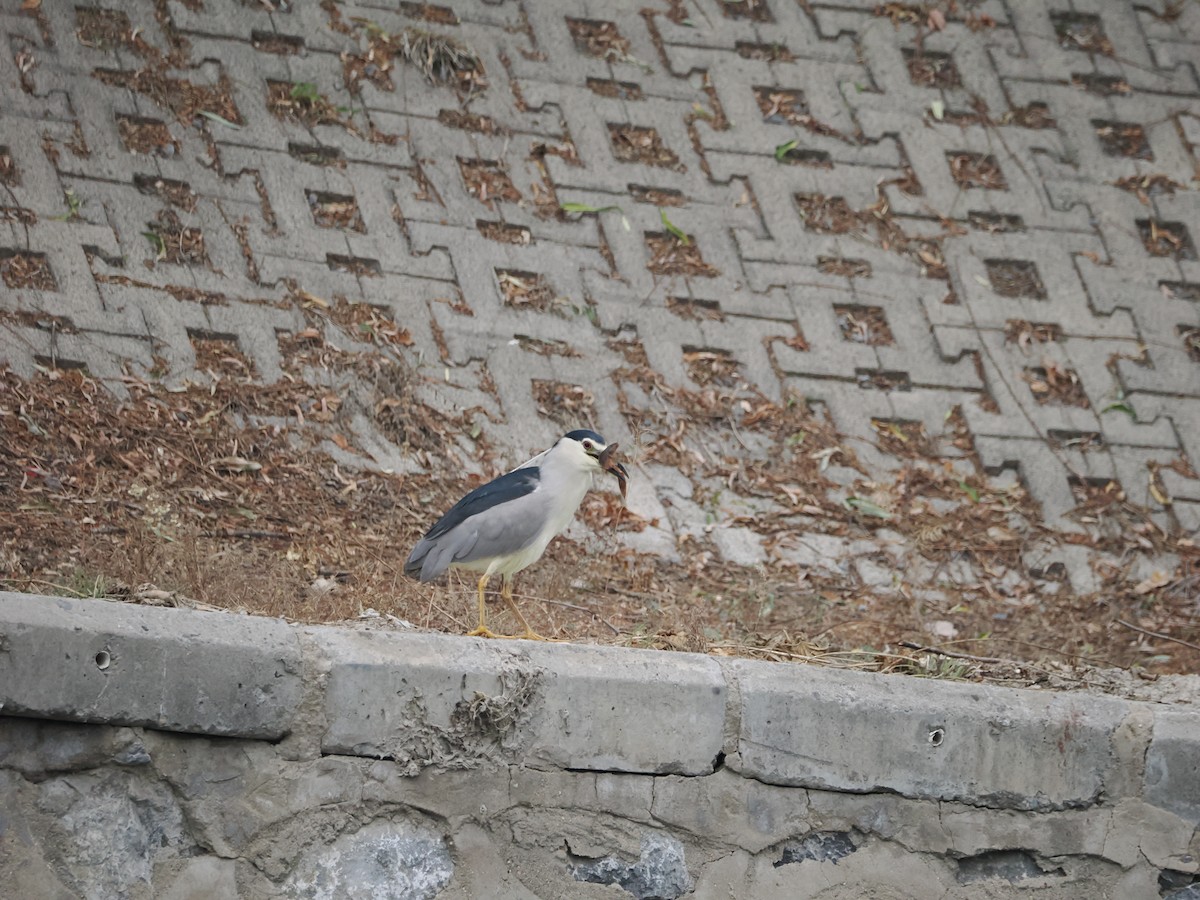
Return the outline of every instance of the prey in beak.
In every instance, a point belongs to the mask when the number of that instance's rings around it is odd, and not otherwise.
[[[597,458],[603,470],[612,474],[618,479],[619,487],[623,499],[626,499],[627,493],[628,470],[613,458],[618,447],[618,443],[614,442],[605,447]]]

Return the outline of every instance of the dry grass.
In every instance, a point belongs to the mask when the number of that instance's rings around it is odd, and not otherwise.
[[[1183,535],[1165,530],[1118,485],[1078,484],[1077,532],[1054,532],[1020,484],[989,478],[972,459],[972,439],[961,414],[949,416],[942,435],[902,420],[876,422],[877,447],[895,461],[889,473],[870,472],[822,411],[794,397],[777,404],[749,385],[733,357],[711,348],[695,348],[687,360],[696,389],[674,387],[650,367],[635,337],[614,345],[628,362],[612,375],[620,412],[637,440],[624,449],[635,480],[659,464],[690,478],[694,510],[673,509],[671,523],[646,520],[623,508],[614,486],[590,496],[580,512],[579,540],[561,538],[516,581],[518,600],[533,626],[546,637],[903,672],[925,676],[1058,684],[1079,665],[1139,666],[1148,677],[1200,667],[1195,587],[1200,576],[1200,550]],[[409,335],[377,307],[318,299],[297,288],[285,299],[302,309],[308,327],[279,338],[286,380],[267,384],[229,336],[194,333],[197,373],[168,389],[165,371],[123,378],[128,397],[120,401],[82,369],[45,369],[28,381],[3,371],[0,381],[0,582],[6,589],[121,598],[135,602],[235,609],[315,623],[355,620],[373,608],[382,622],[462,634],[474,623],[474,579],[468,575],[421,586],[401,574],[414,541],[467,489],[520,461],[532,446],[499,457],[487,441],[486,410],[441,410],[425,396],[420,375],[407,360]],[[335,456],[362,451],[352,423],[363,415],[421,470],[405,476],[354,468]],[[1074,594],[1056,566],[1036,567],[1064,544],[1083,545],[1096,555],[1102,587],[1091,595]],[[548,409],[573,404],[572,428],[592,419],[591,396],[582,386],[543,381],[536,387]],[[762,547],[762,562],[749,568],[724,563],[717,540],[725,529],[743,529]],[[671,526],[678,561],[632,551],[621,538]],[[1172,551],[1179,566],[1137,582],[1134,565]],[[518,631],[502,603],[491,609],[496,630]],[[806,563],[797,558],[809,546],[827,547]],[[867,564],[887,577],[866,578]]]

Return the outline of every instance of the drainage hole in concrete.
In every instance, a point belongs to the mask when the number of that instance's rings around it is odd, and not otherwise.
[[[930,730],[928,733],[927,739],[930,745],[934,747],[939,747],[944,743],[945,737],[945,729],[941,727],[937,727]]]
[[[95,656],[94,661],[98,668],[103,671],[110,667],[112,661],[110,653],[105,650],[101,650]]]

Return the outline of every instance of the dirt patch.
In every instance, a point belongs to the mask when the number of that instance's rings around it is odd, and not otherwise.
[[[766,86],[758,86],[753,88],[756,101],[765,122],[780,124],[784,123],[799,124],[808,116],[808,108],[802,90],[788,90]]]
[[[176,156],[180,150],[180,144],[175,140],[166,124],[160,120],[151,118],[117,115],[118,134],[126,149],[133,153],[159,156],[169,158]]]
[[[30,289],[44,291],[58,291],[58,286],[49,262],[45,254],[26,251],[17,251],[0,248],[0,278],[9,289]]]
[[[959,186],[965,188],[977,188],[995,190],[1007,190],[1007,184],[994,155],[959,152],[946,154],[952,177]]]
[[[463,181],[468,193],[490,209],[495,209],[496,201],[519,202],[522,198],[503,165],[497,161],[474,159],[459,159],[458,163]]]
[[[1182,222],[1166,222],[1149,219],[1139,219],[1136,223],[1139,234],[1148,253],[1156,257],[1173,257],[1180,260],[1197,260],[1196,251],[1187,228]]]
[[[159,178],[151,176],[135,175],[133,181],[138,191],[144,195],[157,197],[186,212],[194,212],[198,203],[198,196],[192,188],[186,182],[165,178]]]
[[[335,194],[327,192],[306,190],[305,196],[315,224],[323,228],[334,228],[362,233],[366,231],[356,199],[352,196]]]
[[[1200,327],[1179,325],[1177,331],[1183,343],[1185,350],[1192,361],[1200,363]]]
[[[282,34],[277,32],[255,30],[251,32],[251,45],[257,50],[279,56],[290,56],[297,55],[305,50],[305,42],[302,37]]]
[[[1048,104],[1036,101],[1022,107],[1014,107],[1002,117],[1001,124],[1012,124],[1020,127],[1032,129],[1045,129],[1058,127],[1056,119],[1050,114]]]
[[[962,80],[951,54],[903,47],[902,51],[912,83],[921,86],[949,89],[962,87]]]
[[[324,307],[330,320],[341,327],[343,331],[360,341],[384,347],[397,348],[413,346],[414,341],[410,331],[398,325],[385,309],[366,303],[352,303],[339,296],[332,305]]]
[[[687,203],[687,198],[682,192],[673,190],[657,188],[639,185],[628,185],[628,191],[635,202],[648,204],[660,207],[684,207]]]
[[[1200,284],[1195,283],[1183,282],[1160,281],[1158,286],[1163,295],[1170,299],[1177,299],[1200,303]]]
[[[737,20],[743,19],[755,22],[769,23],[775,21],[766,0],[718,0],[723,16],[728,19]]]
[[[882,308],[870,306],[834,305],[835,318],[845,340],[872,346],[890,345],[895,342],[887,322],[886,316]]]
[[[666,147],[656,129],[649,127],[640,127],[627,124],[608,124],[610,139],[614,155],[620,161],[685,171],[676,154]]]
[[[559,297],[543,276],[535,273],[512,270],[497,270],[496,274],[504,303],[515,308],[528,308],[541,312],[545,312],[560,309],[566,305],[566,299]]]
[[[506,134],[510,131],[490,117],[482,114],[472,114],[463,110],[449,109],[442,109],[438,115],[438,121],[448,127],[480,134],[491,135]]]
[[[207,265],[209,261],[205,246],[204,238],[200,228],[183,224],[177,213],[170,209],[162,209],[153,222],[146,223],[147,231],[143,233],[156,252],[155,260],[174,264],[193,265]]]
[[[790,62],[795,60],[795,56],[783,43],[764,43],[736,42],[735,49],[741,58],[771,62]]]
[[[11,187],[19,185],[20,181],[18,171],[13,157],[7,146],[0,146],[0,184]]]
[[[667,296],[666,301],[666,307],[668,311],[682,319],[693,321],[707,321],[722,322],[726,320],[717,301],[710,301],[683,297]]]
[[[534,379],[532,383],[532,392],[539,413],[557,423],[565,429],[581,427],[582,423],[596,422],[595,397],[582,386],[562,382]]]
[[[358,130],[342,115],[340,110],[311,83],[305,82],[296,83],[268,80],[267,85],[267,96],[266,103],[268,111],[278,119],[295,122],[310,127],[321,125],[339,125],[356,134]]]
[[[716,277],[721,274],[716,268],[704,262],[698,244],[689,236],[686,243],[673,234],[665,233],[649,233],[644,236],[650,259],[647,265],[648,270],[656,275],[679,275],[687,277]]]
[[[842,197],[830,197],[820,194],[796,194],[793,198],[806,229],[817,233],[832,234],[849,234],[875,244],[882,249],[909,258],[917,265],[924,276],[937,279],[947,279],[949,274],[945,262],[942,246],[945,239],[967,233],[956,221],[944,218],[940,222],[942,233],[936,236],[916,238],[910,236],[895,218],[883,189],[890,182],[882,182],[877,185],[878,201],[861,210],[853,210]]]
[[[826,151],[792,146],[777,150],[776,155],[777,161],[788,164],[803,165],[816,168],[829,169],[833,168],[832,156]]]
[[[1023,378],[1029,385],[1031,392],[1038,403],[1060,406],[1072,406],[1082,408],[1091,408],[1077,373],[1046,359],[1043,366],[1026,369],[1023,374]]]
[[[633,101],[642,100],[643,94],[640,85],[630,82],[624,82],[608,79],[599,79],[589,77],[586,82],[588,89],[599,96]]]
[[[581,53],[598,58],[616,61],[627,59],[630,47],[630,41],[621,35],[615,23],[610,21],[579,19],[567,17],[566,23],[577,50]]]
[[[1047,293],[1042,283],[1035,263],[1028,261],[1000,259],[984,260],[990,283],[994,292],[1001,296],[1017,298],[1046,299]]]
[[[1066,12],[1051,12],[1050,17],[1060,48],[1071,50],[1078,50],[1112,57],[1115,53],[1113,45],[1106,36],[1099,16],[1093,14]]]
[[[1011,214],[1003,214],[979,211],[970,211],[968,215],[968,221],[972,228],[990,233],[1018,233],[1025,231],[1025,225],[1023,220],[1020,216]]]
[[[683,358],[685,369],[690,379],[701,388],[717,385],[724,387],[734,387],[738,381],[740,365],[729,351],[715,348],[685,347],[683,349]]]
[[[382,277],[382,268],[380,262],[375,259],[330,253],[326,255],[326,261],[330,270],[348,273],[358,277]]]
[[[387,32],[368,19],[356,17],[348,25],[341,21],[339,12],[331,4],[325,7],[331,18],[331,26],[345,34],[352,35],[366,45],[362,53],[342,53],[344,85],[353,94],[360,93],[362,82],[366,81],[383,91],[394,91],[391,72],[397,59],[416,67],[431,84],[451,84],[461,97],[469,97],[486,89],[488,83],[482,61],[470,46],[450,36],[414,27],[406,27],[394,32]]]
[[[1060,341],[1062,337],[1062,327],[1056,323],[1036,323],[1025,320],[1011,319],[1006,321],[1005,334],[1005,343],[1017,343],[1022,349],[1026,349],[1032,344],[1054,343]]]
[[[76,37],[80,44],[87,47],[104,51],[127,49],[144,56],[158,53],[139,35],[135,35],[127,15],[119,10],[99,8],[77,7],[75,11]]]
[[[1131,94],[1133,90],[1128,81],[1118,76],[1111,76],[1094,73],[1073,73],[1072,78],[1072,84],[1088,92],[1102,97],[1123,96]]]
[[[477,221],[476,228],[483,237],[496,242],[518,246],[527,246],[533,243],[532,234],[529,229],[521,226],[499,222]]]
[[[1101,120],[1092,120],[1093,128],[1104,152],[1109,156],[1138,159],[1150,161],[1154,158],[1143,126],[1135,123],[1126,123]]]
[[[878,437],[879,446],[883,451],[900,458],[919,459],[934,457],[936,448],[926,432],[924,425],[920,422],[896,419],[872,419],[871,424]]]
[[[342,152],[336,148],[317,145],[305,145],[293,143],[288,144],[288,154],[294,158],[312,165],[323,167],[345,168],[346,162]]]
[[[1116,187],[1135,194],[1143,205],[1149,206],[1151,197],[1165,195],[1172,195],[1178,190],[1185,190],[1185,186],[1175,181],[1165,174],[1127,176],[1111,183]]]
[[[912,389],[911,377],[906,372],[891,370],[869,369],[855,369],[855,380],[858,387],[865,390],[878,390],[883,392],[902,391],[906,392]]]
[[[850,278],[866,278],[872,276],[872,266],[865,260],[828,257],[818,257],[817,268],[821,273]]]
[[[93,77],[108,85],[127,88],[147,97],[160,106],[173,112],[181,124],[190,125],[197,116],[204,114],[214,115],[238,125],[245,124],[233,98],[232,84],[224,73],[214,85],[196,85],[186,80],[165,76],[165,63],[158,62],[134,71],[94,70]]]
[[[857,139],[849,136],[835,128],[817,120],[809,112],[808,105],[803,91],[798,89],[785,89],[772,86],[755,86],[753,90],[756,101],[765,122],[776,124],[792,124],[801,126],[811,133],[822,136],[833,137],[851,144],[858,143]]]
[[[416,18],[433,24],[450,25],[458,25],[460,21],[456,13],[451,8],[427,3],[409,2],[405,0],[399,4],[401,11],[406,15],[412,18]]]
[[[577,358],[581,355],[567,342],[559,340],[548,340],[532,337],[527,335],[517,334],[513,338],[522,350],[539,355],[549,357]]]
[[[37,220],[37,216],[33,211],[19,207],[5,205],[0,207],[0,221],[13,222],[26,226],[36,224]]]

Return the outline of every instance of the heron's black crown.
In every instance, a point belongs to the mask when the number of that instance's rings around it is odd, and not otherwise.
[[[586,439],[589,439],[602,447],[607,443],[603,437],[597,433],[593,431],[585,429],[578,429],[567,433],[564,437],[572,439],[581,442]]]

